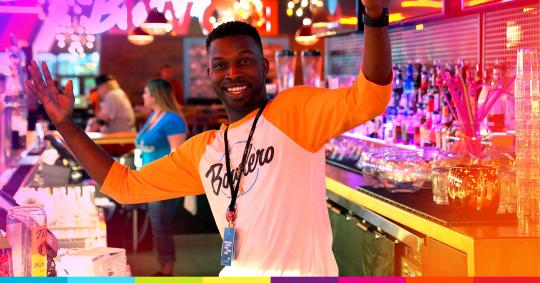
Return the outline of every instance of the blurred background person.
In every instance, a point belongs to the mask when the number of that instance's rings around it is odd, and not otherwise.
[[[146,122],[138,134],[136,140],[136,148],[141,152],[140,157],[140,161],[136,162],[137,167],[143,166],[175,151],[178,146],[186,140],[186,123],[184,118],[179,112],[177,105],[174,100],[172,86],[168,81],[161,79],[156,79],[147,83],[143,95],[144,105],[152,110],[152,111]],[[173,235],[173,222],[176,211],[181,201],[179,198],[149,203],[148,207],[150,220],[159,262],[161,267],[160,271],[154,274],[154,276],[172,276],[175,260],[175,251]]]
[[[95,80],[100,99],[100,110],[94,119],[90,119],[87,126],[87,131],[95,132],[96,131],[104,133],[121,132],[135,132],[135,117],[131,103],[128,97],[120,87],[116,79],[112,75],[106,74],[98,76]]]
[[[92,88],[89,93],[88,96],[88,101],[90,102],[92,111],[93,111],[94,115],[100,112],[100,106],[99,108],[100,102],[100,97],[97,88]]]
[[[175,100],[180,106],[184,104],[183,86],[182,85],[179,81],[174,78],[174,72],[172,66],[165,64],[167,65],[163,65],[160,71],[161,78],[168,81],[171,85],[173,89],[174,94],[174,98]]]

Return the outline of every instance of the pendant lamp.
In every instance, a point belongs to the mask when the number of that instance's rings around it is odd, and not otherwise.
[[[142,30],[146,32],[151,35],[162,35],[172,31],[173,27],[171,23],[168,22],[164,15],[157,10],[158,9],[153,9],[148,15],[145,22],[141,26]]]
[[[154,41],[154,36],[149,34],[143,30],[139,27],[136,27],[128,36],[128,41],[133,44],[135,45],[142,46],[150,44]]]
[[[313,32],[313,27],[310,25],[303,25],[296,31],[295,36],[295,41],[301,45],[306,46],[310,46],[316,43],[319,39]]]

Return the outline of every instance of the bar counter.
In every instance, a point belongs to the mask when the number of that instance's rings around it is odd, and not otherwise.
[[[137,133],[135,132],[125,132],[107,133],[91,132],[87,132],[88,136],[98,145],[111,144],[133,144],[135,140]]]
[[[540,276],[540,238],[520,235],[516,223],[504,224],[458,225],[446,226],[386,202],[378,198],[355,189],[363,184],[361,175],[327,164],[326,169],[326,183],[329,199],[334,199],[344,205],[346,209],[353,210],[354,206],[362,207],[395,223],[419,236],[423,241],[418,249],[421,260],[422,276]]]

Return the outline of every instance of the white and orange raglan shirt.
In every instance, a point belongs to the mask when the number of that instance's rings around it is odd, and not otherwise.
[[[391,85],[380,86],[367,80],[362,71],[351,88],[331,89],[297,86],[282,92],[267,105],[257,124],[252,140],[252,147],[242,179],[237,201],[237,219],[235,225],[237,241],[237,255],[230,267],[226,267],[221,271],[220,276],[338,276],[338,269],[332,250],[332,235],[326,202],[324,145],[329,139],[381,114],[386,108],[391,93]],[[175,152],[136,171],[131,170],[117,163],[112,166],[102,187],[101,191],[121,203],[139,203],[206,193],[216,223],[222,236],[226,224],[225,213],[230,202],[231,190],[225,177],[226,173],[224,141],[224,126],[219,130],[208,131],[191,138],[181,145]],[[244,118],[229,125],[228,136],[233,170],[239,166],[252,123],[258,110],[254,110]]]

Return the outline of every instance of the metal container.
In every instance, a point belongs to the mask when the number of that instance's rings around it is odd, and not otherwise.
[[[47,221],[46,214],[42,206],[31,205],[33,206],[22,206],[14,207],[9,209],[6,221],[6,228],[9,242],[12,249],[13,263],[13,272],[14,276],[22,276],[43,277],[47,276]]]
[[[4,94],[0,93],[0,173],[4,171],[8,166],[11,159],[12,153],[12,148],[11,141],[12,137],[11,116],[12,108],[9,104],[5,102],[4,98]],[[2,89],[0,86],[0,90]]]

